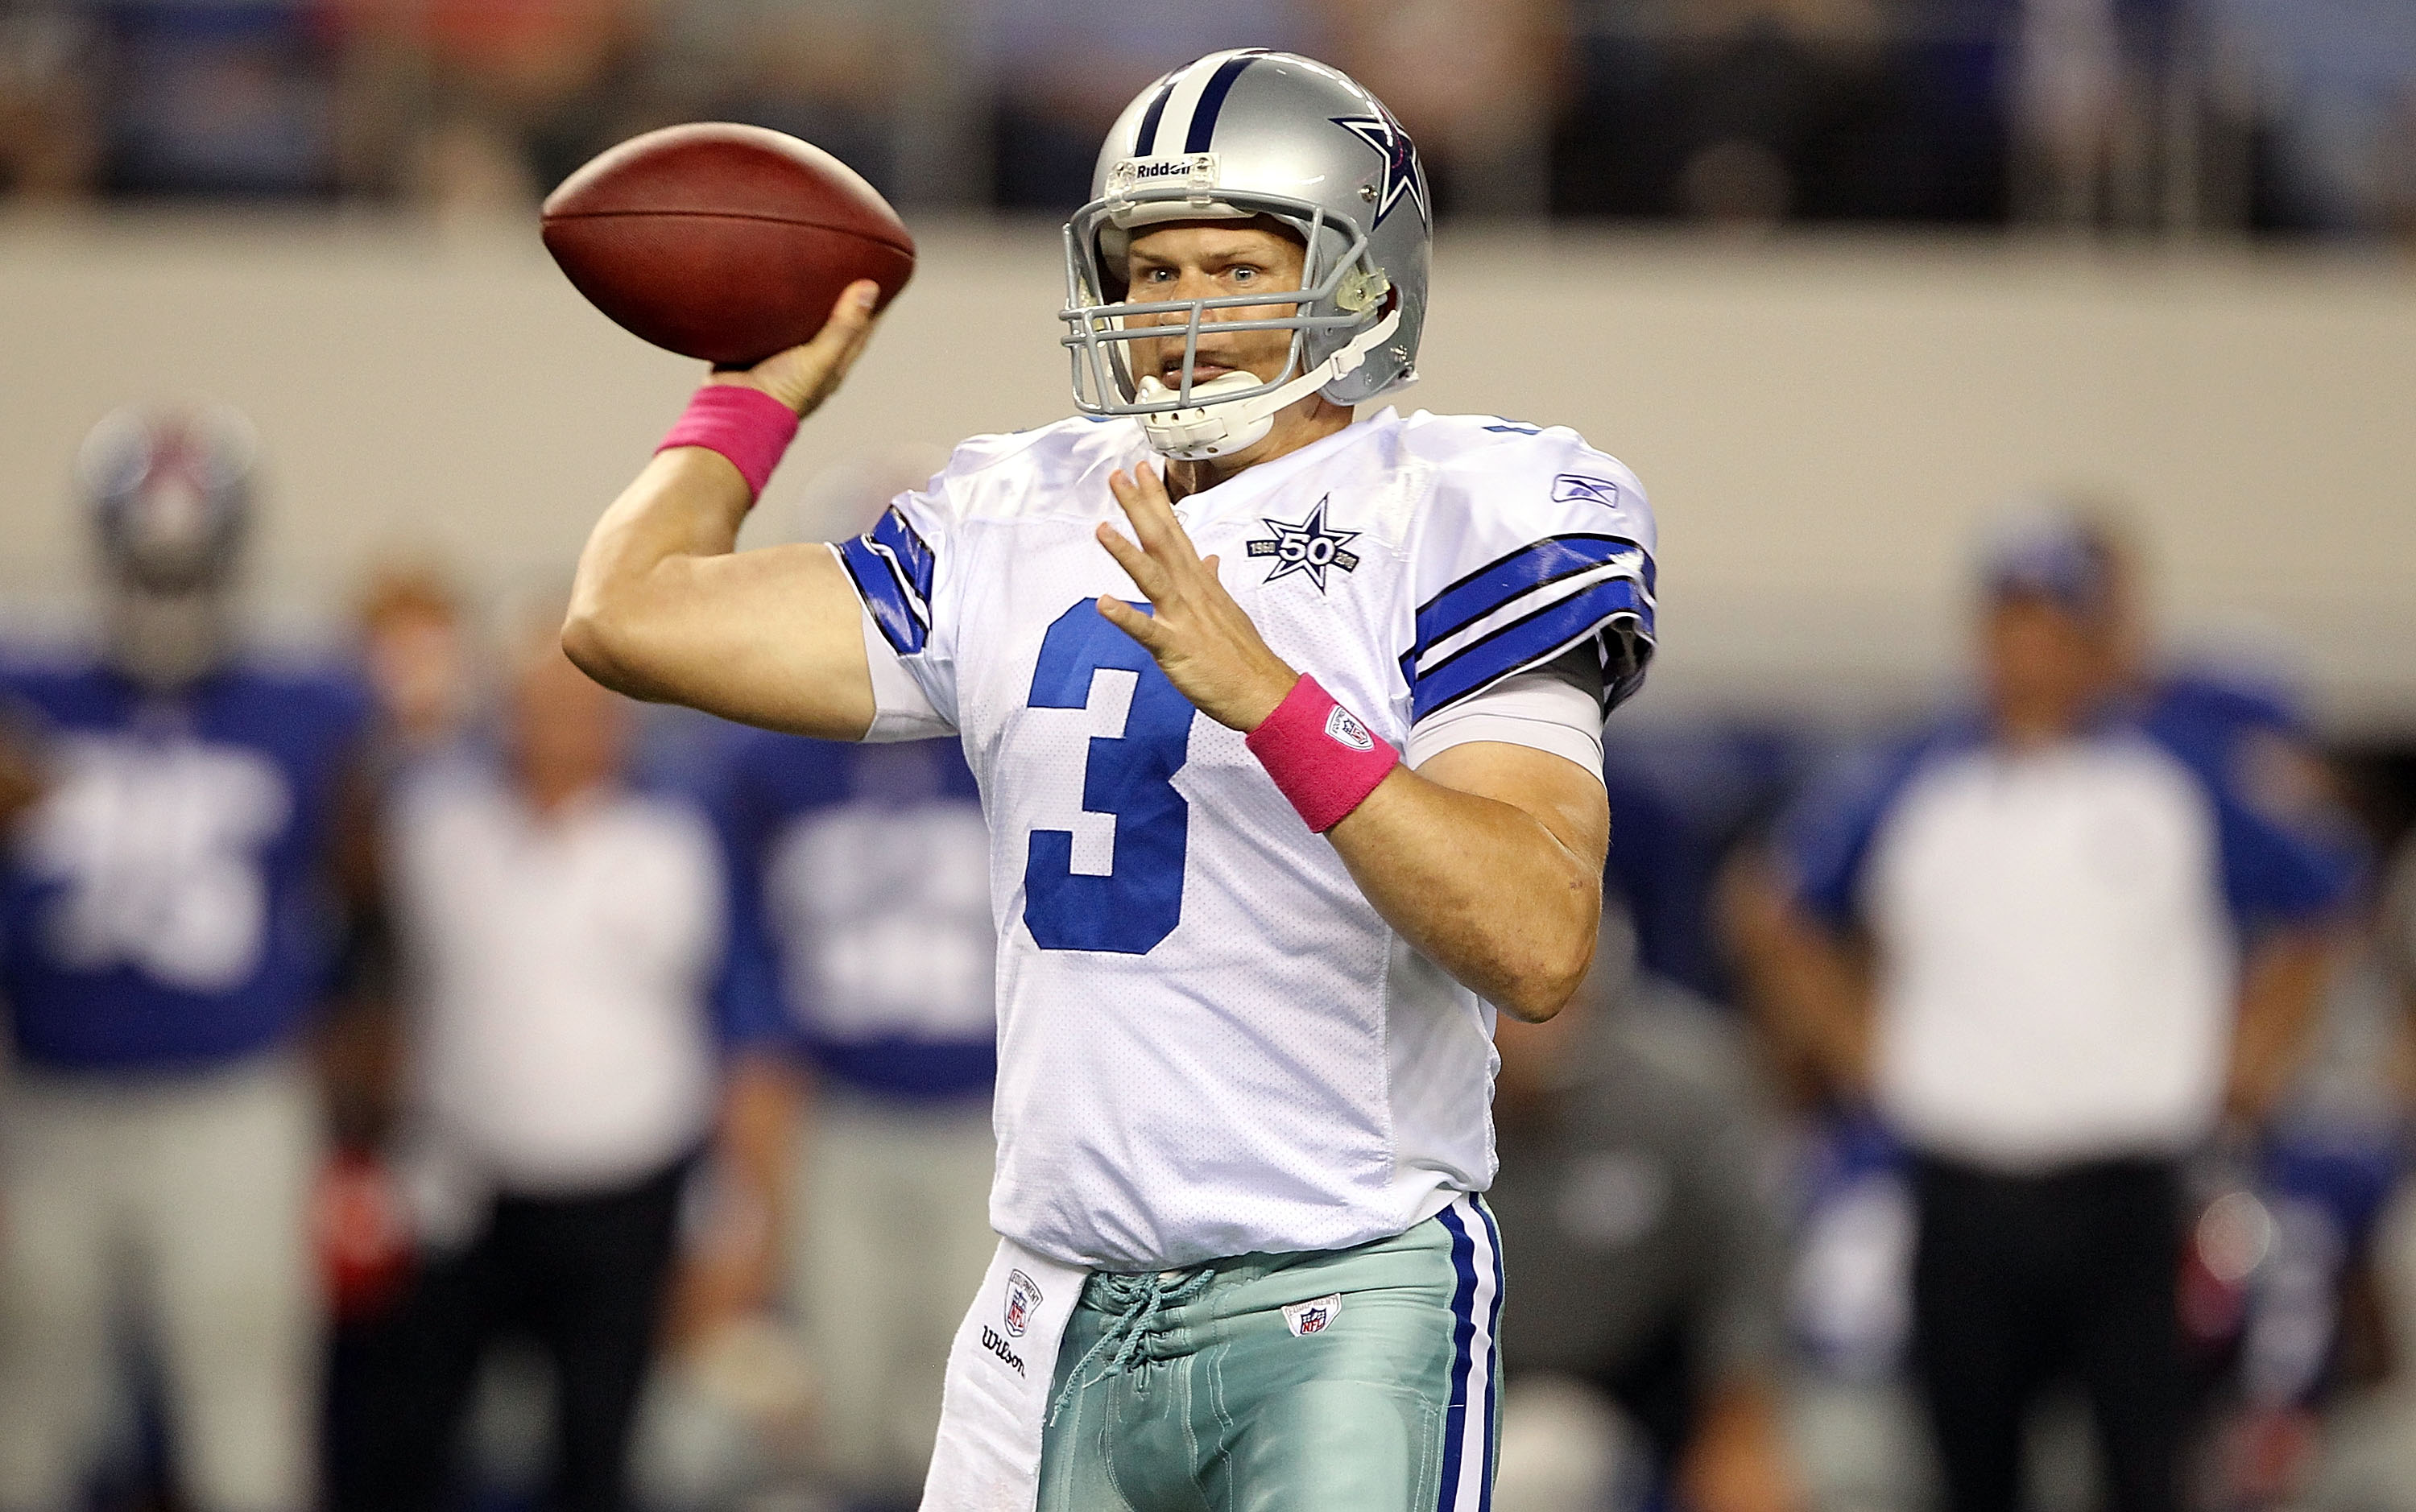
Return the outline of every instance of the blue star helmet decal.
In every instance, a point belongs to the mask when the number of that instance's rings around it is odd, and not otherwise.
[[[1431,213],[1417,151],[1410,136],[1381,103],[1373,115],[1332,117],[1333,123],[1359,137],[1384,158],[1373,226],[1381,226],[1401,199],[1407,198],[1415,204],[1422,223],[1431,225]]]
[[[1329,530],[1325,521],[1330,496],[1321,497],[1304,521],[1298,524],[1262,517],[1262,522],[1276,532],[1274,539],[1252,539],[1246,544],[1248,557],[1275,557],[1277,562],[1263,581],[1270,583],[1292,574],[1306,574],[1321,594],[1325,591],[1327,571],[1351,572],[1359,562],[1358,555],[1342,548],[1361,531]]]

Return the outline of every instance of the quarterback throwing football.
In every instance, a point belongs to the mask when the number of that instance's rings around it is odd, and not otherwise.
[[[565,642],[581,666],[623,691],[817,736],[879,741],[956,734],[983,788],[998,944],[997,1260],[959,1334],[925,1506],[936,1509],[1479,1508],[1491,1479],[1502,1257],[1480,1193],[1495,1169],[1488,1113],[1493,1009],[1542,1021],[1575,991],[1593,954],[1608,818],[1598,763],[1603,717],[1639,684],[1653,641],[1653,519],[1633,474],[1566,429],[1354,407],[1410,381],[1427,303],[1431,206],[1414,147],[1382,103],[1336,69],[1291,55],[1245,50],[1208,56],[1151,84],[1114,125],[1065,241],[1077,417],[1029,432],[974,439],[858,541],[733,553],[738,524],[795,424],[838,384],[868,337],[872,284],[855,285],[815,341],[711,382],[586,547]]]

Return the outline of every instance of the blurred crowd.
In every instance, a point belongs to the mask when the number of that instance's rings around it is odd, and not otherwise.
[[[1747,227],[1794,221],[1983,224],[2217,233],[2282,230],[2403,239],[2416,220],[2416,11],[2389,0],[0,0],[0,187],[21,199],[222,197],[367,200],[451,210],[521,210],[601,146],[645,128],[690,118],[741,119],[793,132],[837,152],[906,208],[1065,212],[1082,201],[1102,129],[1149,78],[1216,48],[1252,44],[1303,52],[1340,65],[1387,100],[1422,144],[1446,217],[1672,218]]]
[[[348,639],[309,658],[264,652],[247,634],[241,586],[255,438],[231,411],[127,411],[94,430],[76,471],[99,568],[90,641],[0,655],[0,983],[10,1030],[0,1111],[0,1512],[95,1508],[895,1508],[914,1505],[953,1323],[989,1256],[991,924],[982,811],[953,743],[847,747],[637,708],[588,682],[560,653],[554,592],[476,605],[440,562],[391,560],[368,570]],[[2416,979],[2416,769],[2407,749],[2328,750],[2288,690],[2155,645],[2149,549],[2104,505],[2046,498],[1974,546],[1969,695],[1888,728],[1815,728],[1794,720],[1615,721],[1605,758],[1616,825],[1603,948],[1580,998],[1548,1026],[1502,1024],[1497,1210],[1517,1277],[1505,1322],[1502,1512],[2416,1508],[2416,1190],[2406,1156]],[[835,472],[816,508],[869,522],[888,483],[871,465]]]

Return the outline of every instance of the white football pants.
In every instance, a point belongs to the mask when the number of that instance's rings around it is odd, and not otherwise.
[[[124,1320],[147,1326],[161,1375],[175,1475],[185,1498],[203,1512],[303,1512],[312,1502],[321,1302],[309,1248],[307,1209],[321,1146],[316,1101],[301,1064],[283,1057],[193,1075],[65,1076],[20,1070],[0,1091],[0,1512],[53,1512],[79,1502],[111,1397]]]
[[[982,1093],[939,1104],[879,1100],[826,1087],[818,1091],[803,1137],[799,1190],[793,1204],[791,1301],[821,1377],[820,1441],[826,1471],[851,1493],[913,1501],[921,1489],[937,1429],[948,1352],[962,1306],[984,1278],[998,1239],[987,1220],[993,1156],[989,1097]]]

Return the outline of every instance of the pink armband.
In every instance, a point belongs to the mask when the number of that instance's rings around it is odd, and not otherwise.
[[[747,483],[751,500],[759,496],[798,428],[798,417],[787,405],[760,389],[739,384],[708,384],[700,388],[657,450],[694,445],[717,452],[732,463]]]
[[[1312,676],[1303,674],[1275,711],[1246,737],[1246,745],[1313,832],[1324,833],[1349,816],[1400,761],[1397,750],[1324,691]]]

